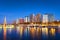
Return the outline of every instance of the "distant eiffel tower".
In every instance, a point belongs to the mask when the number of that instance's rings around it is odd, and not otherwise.
[[[6,40],[6,16],[4,19],[3,30],[4,40]]]

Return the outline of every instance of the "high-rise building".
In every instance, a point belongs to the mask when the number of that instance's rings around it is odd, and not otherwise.
[[[43,15],[43,21],[41,22],[45,23],[48,22],[48,15],[44,14],[46,15]]]
[[[49,22],[53,22],[54,20],[54,15],[52,14],[48,14],[48,20]]]
[[[32,14],[30,16],[30,22],[35,22],[35,16],[36,15]]]
[[[43,16],[43,20],[44,24],[46,22],[53,22],[54,21],[54,17],[53,14],[44,14]]]
[[[43,20],[43,15],[40,14],[40,22],[44,21]]]
[[[40,14],[37,14],[35,20],[36,18],[36,22],[40,22]]]
[[[29,22],[30,20],[28,16],[25,16],[24,21],[25,22]]]
[[[19,23],[24,23],[24,19],[22,18],[20,18],[19,21]]]

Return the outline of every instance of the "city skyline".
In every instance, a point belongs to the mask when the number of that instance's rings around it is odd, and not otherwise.
[[[20,18],[21,19],[20,23],[23,19],[23,22],[43,22],[43,23],[56,21],[60,21],[60,20],[55,20],[55,18],[53,14],[50,14],[46,13],[42,15],[43,14],[38,13],[36,14],[31,14],[27,16],[18,18],[14,20],[11,22],[12,21],[8,22],[7,21],[6,15],[5,17],[4,15],[3,23],[5,19],[6,18],[6,20],[7,24],[11,24],[12,23],[15,21],[17,22],[15,23],[19,22]],[[3,24],[2,22],[1,24]]]
[[[4,17],[5,15],[7,19],[8,24],[9,23],[17,19],[18,18],[22,18],[20,17],[25,18],[23,17],[28,16],[32,13],[37,14],[38,13],[43,14],[48,13],[52,13],[54,16],[56,20],[60,20],[60,13],[59,15],[60,11],[59,9],[60,9],[59,3],[60,5],[60,1],[58,0],[28,0],[30,1],[26,0],[22,0],[18,1],[20,0],[16,1],[18,0],[13,1],[15,0],[11,0],[7,1],[9,0],[3,0],[5,1],[0,0],[0,21],[1,19],[0,23],[3,23]]]
[[[18,18],[13,21],[10,23],[7,22],[6,17],[5,15],[4,20],[8,23],[6,24],[11,24],[16,23],[16,24],[20,23],[24,23],[27,22],[25,23],[31,22],[29,23],[36,22],[40,23],[40,22],[44,23],[53,22],[57,21],[58,22],[59,21],[60,23],[60,20],[55,20],[54,15],[52,14],[46,14],[48,13],[41,15],[43,14],[37,13],[39,14],[31,14],[28,16],[23,17],[25,18],[20,17],[22,18]],[[3,22],[4,22],[4,21],[3,20]],[[2,24],[3,24],[3,23],[2,22]]]
[[[60,0],[0,0],[0,40],[60,40]]]

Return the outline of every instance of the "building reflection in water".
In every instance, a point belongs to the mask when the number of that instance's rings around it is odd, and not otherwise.
[[[3,29],[4,33],[3,31],[4,35],[4,40],[6,40],[6,27],[4,25]]]
[[[26,36],[31,35],[32,38],[35,38],[36,35],[36,38],[40,39],[41,34],[43,35],[41,36],[48,37],[48,30],[50,34],[55,35],[55,29],[54,28],[50,28],[50,31],[47,27],[45,28],[33,27],[25,27],[27,28],[19,27],[21,28],[18,27],[17,29],[19,33],[20,31],[20,36],[22,36],[24,32],[25,37]]]
[[[48,36],[48,28],[42,28],[42,35],[44,35]]]
[[[35,32],[37,30],[33,27],[31,28],[30,29],[30,33],[33,38],[35,37]]]
[[[36,35],[39,36],[41,29],[42,28],[37,27],[36,31]]]
[[[0,34],[2,32],[2,28],[0,28]]]
[[[25,37],[26,36],[28,36],[30,31],[30,27],[26,27],[24,30]]]
[[[17,31],[18,34],[20,31],[20,27],[16,27]]]
[[[36,36],[37,40],[40,40],[41,38],[41,28],[37,27],[36,32]]]
[[[55,28],[51,28],[50,31],[51,35],[54,36],[55,34]]]
[[[56,30],[60,35],[60,26],[58,26],[58,29]]]
[[[16,27],[17,34],[18,32],[20,36],[22,39],[23,35],[27,38],[30,36],[31,39],[32,37],[32,40],[35,40],[35,38],[39,40],[43,38],[48,38],[48,37],[51,33],[51,36],[54,36],[56,31],[56,28],[50,28],[44,27],[46,28],[34,27],[24,27],[26,28],[22,27]],[[6,40],[6,33],[8,29],[9,33],[13,33],[11,31],[14,29],[12,28],[7,28],[7,30],[5,26],[3,29],[4,35],[4,40]]]
[[[44,28],[42,28],[42,37],[41,35],[42,39],[43,40],[45,39],[46,40],[48,39],[48,28],[46,27]]]
[[[13,28],[8,28],[8,32],[11,33]]]
[[[20,36],[22,36],[24,29],[23,27],[20,27]]]

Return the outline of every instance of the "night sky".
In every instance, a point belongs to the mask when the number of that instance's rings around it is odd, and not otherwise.
[[[10,23],[18,18],[22,18],[20,17],[25,18],[23,17],[28,16],[33,13],[35,14],[39,13],[43,15],[43,14],[47,13],[51,13],[54,14],[55,20],[60,20],[60,1],[58,0],[0,0],[0,23],[3,23],[4,19],[4,16],[6,16],[8,24],[9,23]]]

